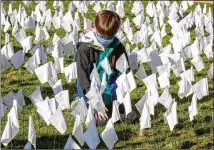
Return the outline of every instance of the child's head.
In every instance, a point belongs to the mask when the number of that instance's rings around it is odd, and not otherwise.
[[[119,29],[121,24],[121,20],[120,16],[116,13],[112,11],[107,10],[103,10],[101,11],[96,15],[95,20],[95,26],[96,30],[99,34],[101,36],[105,38],[110,38],[114,37],[116,33],[117,33]]]

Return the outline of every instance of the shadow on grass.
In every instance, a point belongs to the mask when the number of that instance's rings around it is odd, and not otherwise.
[[[10,83],[12,85],[17,84],[17,86],[22,86],[20,87],[29,86],[36,86],[35,83],[36,82],[24,82],[23,79],[19,79],[21,80],[13,80],[9,81],[9,85]]]
[[[214,145],[214,143],[209,143],[205,146],[200,148],[209,149],[213,149]]]
[[[197,144],[196,142],[188,141],[187,141],[183,143],[181,147],[181,149],[189,149],[193,146]]]
[[[40,137],[36,139],[36,148],[39,149],[63,149],[69,136],[70,135],[56,135],[54,136],[46,136]],[[9,149],[23,149],[26,143],[27,143],[27,139],[15,139],[11,141],[6,147],[2,145],[2,148]],[[88,149],[87,145],[86,144],[81,148]],[[73,137],[72,137],[74,141],[78,143],[76,139]],[[104,145],[104,143],[101,144]],[[33,146],[32,147],[33,149]]]
[[[172,93],[171,92],[172,98],[174,98],[177,103],[178,106],[184,104],[191,103],[192,99],[192,93],[190,96],[186,97],[185,97],[182,99],[180,99],[177,93]],[[214,93],[210,93],[210,95],[208,96],[203,97],[202,99],[198,101],[198,103],[210,101],[212,98],[213,96],[214,98]]]
[[[39,149],[63,149],[69,135],[58,135],[54,136],[46,136],[40,137],[36,139],[36,148]],[[26,143],[27,143],[27,139],[15,139],[11,141],[8,145],[9,146],[4,147],[2,144],[2,148],[9,149],[23,149]]]
[[[196,132],[197,136],[205,135],[206,134],[210,134],[211,131],[210,128],[201,128],[193,130]]]
[[[133,143],[128,143],[124,145],[115,147],[118,149],[124,149],[124,147],[130,147],[128,148],[132,147],[133,148],[143,144],[143,142],[131,142]],[[142,148],[141,147],[141,149],[142,149]]]

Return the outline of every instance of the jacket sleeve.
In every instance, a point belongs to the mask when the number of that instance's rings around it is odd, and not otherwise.
[[[90,63],[90,58],[89,60],[90,55],[89,57],[90,52],[89,48],[86,43],[78,43],[77,46],[77,50],[75,55],[75,59],[74,59],[77,65],[77,78],[79,85],[82,90],[84,94],[85,95],[88,91],[90,88],[90,80],[89,76],[88,67]]]

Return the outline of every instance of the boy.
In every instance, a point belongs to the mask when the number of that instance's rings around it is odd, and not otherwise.
[[[107,109],[106,114],[102,115],[102,117],[98,115],[99,113],[95,111],[95,119],[104,120],[108,119],[111,115],[112,111],[112,102],[117,99],[116,90],[117,87],[116,80],[121,74],[116,68],[116,63],[122,54],[126,54],[125,55],[128,62],[127,54],[125,48],[122,43],[120,43],[119,39],[115,36],[119,29],[121,24],[121,19],[118,14],[112,11],[106,10],[102,10],[96,15],[95,20],[95,31],[89,31],[80,37],[80,41],[82,37],[86,40],[91,41],[89,42],[79,42],[77,45],[77,51],[75,55],[75,61],[77,65],[77,72],[78,76],[76,84],[77,89],[78,97],[83,97],[87,104],[87,99],[84,95],[90,90],[90,75],[92,71],[95,63],[101,82],[104,70],[100,65],[100,63],[103,59],[107,57],[109,63],[112,71],[111,75],[106,75],[106,80],[107,84],[104,91],[102,96],[104,102]],[[90,40],[90,37],[93,36],[101,46],[100,47],[96,45],[94,40]],[[124,106],[121,104],[119,108],[120,113],[124,113]],[[134,111],[134,116],[132,115],[132,119],[136,119],[136,115]],[[88,37],[84,36],[90,32],[90,36]],[[127,73],[128,73],[130,69],[127,69]],[[101,50],[102,47],[105,50]]]

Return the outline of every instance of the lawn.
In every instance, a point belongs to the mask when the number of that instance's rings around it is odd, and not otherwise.
[[[209,95],[198,102],[198,114],[191,123],[189,119],[188,107],[191,103],[192,95],[190,97],[181,99],[180,100],[177,94],[179,89],[177,82],[181,79],[175,76],[171,70],[170,83],[170,93],[177,103],[178,123],[172,132],[170,130],[168,125],[164,123],[163,115],[166,110],[162,105],[158,104],[155,107],[155,115],[151,117],[151,128],[143,131],[142,135],[139,134],[140,127],[138,119],[135,123],[129,124],[120,121],[114,125],[119,140],[114,147],[115,149],[130,148],[178,148],[187,148],[196,149],[200,148],[213,149],[213,124],[212,120],[213,100],[214,93],[213,88],[213,81],[208,79],[209,85]],[[39,116],[28,97],[36,88],[36,86],[40,86],[43,98],[47,97],[52,98],[54,94],[52,89],[48,83],[41,84],[36,75],[29,72],[23,66],[18,69],[12,67],[2,74],[2,97],[11,91],[16,92],[20,89],[22,89],[25,97],[26,105],[18,115],[20,127],[20,131],[12,141],[6,148],[11,149],[23,149],[28,140],[28,122],[29,116],[32,116],[34,121],[34,126],[37,133],[37,149],[63,149],[68,137],[71,133],[73,128],[75,118],[70,115],[70,110],[63,111],[63,113],[67,123],[67,131],[63,136],[51,125],[47,126],[44,121],[41,121]],[[133,109],[137,111],[134,105],[144,94],[146,90],[146,87],[141,80],[136,79],[137,88],[131,93],[131,97]],[[213,59],[208,60],[204,53],[201,56],[206,67],[200,72],[195,71],[195,80],[192,85],[201,79],[208,77],[207,72],[213,60]],[[70,101],[72,101],[71,97],[76,92],[74,79],[70,84],[66,82],[64,74],[59,74],[59,79],[61,79],[65,90],[69,90]],[[60,38],[65,37],[65,33],[63,29],[56,30],[52,27],[49,31],[50,39],[41,43],[45,47],[52,41],[55,31]],[[124,5],[125,9],[125,16],[123,20],[127,18],[131,21],[134,16],[131,12],[133,2],[129,2]],[[167,36],[164,37],[162,44],[165,46],[169,44],[169,40],[172,36],[171,32],[171,26],[167,23],[167,19],[165,18]],[[11,35],[9,40],[13,43],[15,52],[22,49],[21,45],[16,40],[11,34],[12,28],[7,31]],[[92,20],[93,20],[96,13],[92,10],[94,5],[89,6],[89,12],[84,16]],[[25,7],[27,15],[30,15],[32,10],[34,10],[36,3],[32,2],[29,7]],[[67,66],[72,62],[72,57],[64,56],[64,65]],[[52,7],[53,1],[47,1],[47,9],[51,8],[53,16],[55,9]],[[24,7],[24,4],[20,1],[14,1],[13,8],[18,10],[20,2]],[[3,118],[1,131],[3,132],[7,119],[7,113]],[[68,9],[69,1],[64,1],[64,15]],[[195,41],[195,30],[191,29],[191,42]],[[3,2],[5,11],[8,12],[9,1]],[[190,60],[186,60],[185,63],[186,70],[190,68],[191,66]],[[101,139],[101,143],[98,145],[97,149],[107,148]],[[1,40],[1,47],[4,46],[4,33],[2,29]],[[27,36],[31,35],[35,38],[33,30],[27,30]],[[188,8],[188,12],[193,11],[197,3],[194,4],[194,5]],[[105,128],[100,126],[97,129],[100,134]],[[26,54],[24,64],[29,58],[31,54]],[[145,69],[147,73],[151,72],[149,67],[145,65]],[[48,55],[48,61],[53,61],[52,55]],[[210,7],[213,11],[213,4],[207,4],[207,7]],[[81,26],[83,29],[83,19],[80,14],[81,20]],[[133,50],[137,45],[130,45]],[[135,29],[133,21],[131,22],[131,26]],[[148,2],[143,2],[145,8]],[[159,94],[162,94],[161,90],[159,90]],[[140,114],[138,112],[138,118],[140,118]],[[84,148],[88,148],[85,143]],[[200,5],[203,9],[203,4]],[[73,17],[75,12],[73,11]]]

